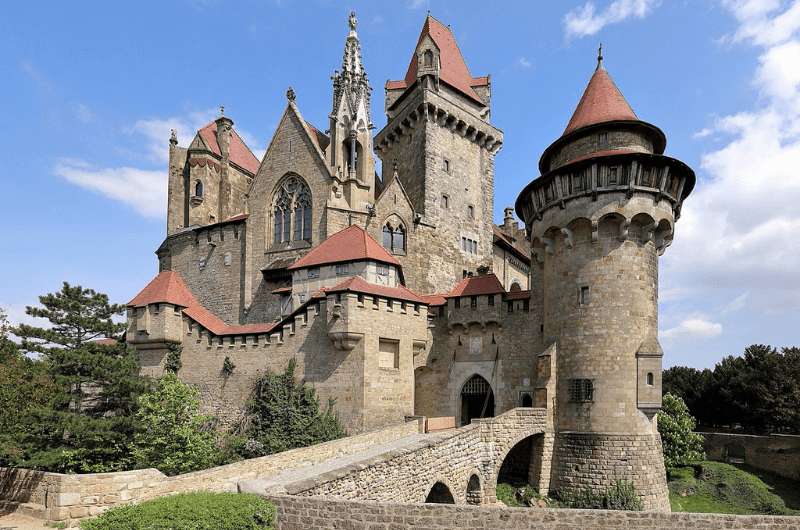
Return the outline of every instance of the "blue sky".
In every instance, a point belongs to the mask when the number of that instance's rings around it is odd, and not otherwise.
[[[24,306],[66,280],[109,293],[113,300],[126,302],[158,271],[154,251],[163,239],[168,130],[178,128],[182,144],[223,105],[255,152],[264,150],[284,107],[286,87],[294,86],[303,116],[325,130],[331,98],[330,75],[340,64],[349,9],[357,11],[365,64],[374,89],[373,118],[379,128],[384,125],[383,81],[403,77],[427,9],[452,27],[473,75],[492,74],[493,122],[505,132],[505,143],[497,158],[495,220],[536,173],[539,155],[562,131],[594,68],[597,44],[603,41],[606,66],[640,118],[660,126],[668,136],[667,152],[695,167],[700,181],[677,226],[676,240],[661,261],[661,338],[668,365],[710,366],[725,354],[740,353],[747,344],[800,345],[800,128],[800,3],[777,0],[601,0],[569,2],[402,1],[386,2],[176,0],[171,2],[16,2],[6,6],[0,24],[0,98],[6,123],[0,149],[4,215],[8,222],[0,258],[0,305],[17,321],[24,318]]]

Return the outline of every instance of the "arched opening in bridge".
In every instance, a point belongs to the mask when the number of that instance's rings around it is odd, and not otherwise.
[[[481,504],[481,497],[482,499],[481,490],[480,479],[477,474],[473,474],[470,478],[467,485],[466,496],[466,503],[472,505],[477,505]]]
[[[461,391],[461,425],[469,425],[474,418],[482,418],[494,416],[494,398],[492,389],[488,381],[476,373],[469,379],[464,384]]]
[[[425,502],[427,503],[450,504],[455,504],[454,498],[447,485],[441,482],[436,482],[427,496]]]
[[[497,480],[497,484],[506,483],[516,486],[531,485],[538,489],[541,467],[543,443],[543,434],[537,434],[526,437],[513,446],[506,455],[499,469]]]

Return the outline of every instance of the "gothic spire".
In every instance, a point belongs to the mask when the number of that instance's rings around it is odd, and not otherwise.
[[[349,15],[348,21],[349,27],[349,33],[346,40],[345,45],[342,67],[342,72],[348,74],[353,77],[366,75],[362,65],[361,48],[356,30],[357,20],[354,10]]]
[[[347,99],[350,112],[355,113],[361,99],[364,99],[368,123],[369,121],[369,114],[370,88],[366,72],[363,66],[361,46],[356,30],[358,21],[355,12],[351,12],[348,19],[349,32],[346,38],[341,70],[337,70],[332,77],[333,83],[333,112],[337,113],[343,97]]]

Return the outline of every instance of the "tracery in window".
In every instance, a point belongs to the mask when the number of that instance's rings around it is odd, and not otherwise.
[[[276,192],[273,202],[273,243],[278,243],[303,240],[310,241],[312,232],[312,208],[311,193],[306,183],[296,175],[289,175],[281,184]]]
[[[397,227],[393,227],[391,223],[387,221],[382,230],[382,244],[386,249],[395,254],[404,254],[406,250],[406,231],[403,225],[398,223]]]

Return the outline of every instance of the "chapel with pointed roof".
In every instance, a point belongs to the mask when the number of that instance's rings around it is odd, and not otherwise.
[[[197,132],[188,147],[180,146],[174,131],[169,143],[167,235],[156,251],[160,272],[128,305],[127,341],[138,350],[144,374],[161,375],[170,352],[181,351],[180,379],[199,387],[204,408],[229,426],[238,420],[254,382],[265,370],[282,371],[291,358],[297,363],[297,374],[323,401],[334,400],[337,415],[352,434],[422,416],[462,425],[521,406],[547,409],[549,432],[532,447],[529,483],[560,489],[598,488],[619,479],[633,481],[647,508],[668,508],[655,416],[661,404],[661,351],[657,337],[657,258],[670,245],[683,202],[694,186],[694,172],[682,162],[664,155],[666,137],[659,128],[640,119],[604,67],[602,55],[563,133],[541,154],[538,177],[523,189],[514,208],[505,208],[503,225],[493,224],[495,159],[504,141],[504,133],[491,122],[491,77],[472,75],[451,28],[427,15],[403,77],[384,83],[385,124],[374,135],[369,82],[354,12],[350,14],[340,68],[332,75],[332,107],[324,133],[301,114],[301,97],[289,87],[283,113],[260,161],[246,145],[225,112]],[[596,467],[598,453],[610,467]],[[373,154],[382,160],[379,176]]]

